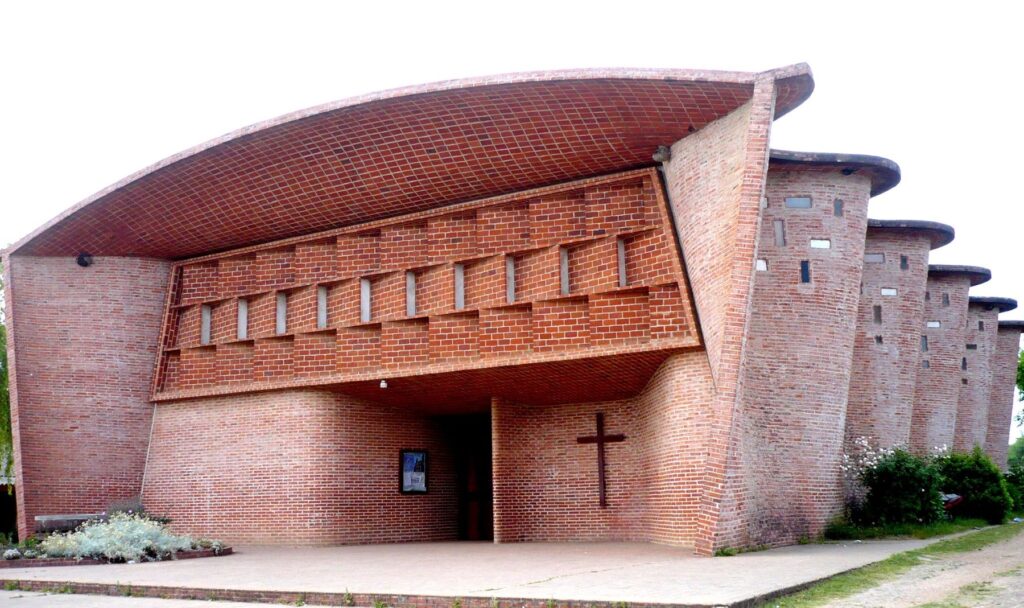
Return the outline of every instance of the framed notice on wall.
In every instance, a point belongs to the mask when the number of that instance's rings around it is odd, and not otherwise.
[[[402,494],[425,494],[427,490],[427,450],[400,450],[400,490]]]

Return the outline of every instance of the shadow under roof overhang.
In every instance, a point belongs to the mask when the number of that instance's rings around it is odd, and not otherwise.
[[[960,275],[967,276],[970,280],[971,287],[982,284],[991,279],[991,270],[984,268],[975,266],[961,265],[940,265],[934,264],[929,266],[929,276],[937,277],[940,276],[951,276]]]
[[[882,157],[866,155],[816,152],[803,152],[771,149],[769,169],[780,169],[792,171],[839,172],[845,175],[860,174],[870,175],[871,181],[871,195],[875,196],[884,193],[898,184],[901,178],[900,167],[893,161]]]
[[[955,236],[954,227],[942,223],[923,220],[885,220],[868,218],[868,232],[891,232],[915,235],[924,235],[929,238],[932,250],[942,247],[952,242]]]
[[[87,198],[14,245],[8,253],[26,255],[73,256],[79,253],[181,259],[317,232],[532,188],[654,165],[652,155],[659,146],[672,144],[742,106],[752,98],[756,83],[772,81],[776,88],[776,118],[797,106],[813,91],[813,79],[806,63],[760,73],[664,69],[596,69],[522,73],[442,82],[375,93],[318,106],[246,127],[165,159]]]
[[[1016,329],[1024,331],[1024,320],[999,320],[998,325],[999,329]]]
[[[1016,299],[1001,297],[975,296],[969,296],[969,305],[973,305],[984,306],[990,308],[998,308],[1000,313],[1010,311],[1016,309],[1018,305]]]

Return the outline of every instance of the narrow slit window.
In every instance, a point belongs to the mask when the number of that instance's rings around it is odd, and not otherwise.
[[[767,260],[763,259],[756,259],[756,271],[768,271],[768,264]]]
[[[879,335],[875,335],[874,338],[875,344],[879,345],[883,344],[883,336]]]
[[[866,253],[864,256],[864,263],[885,263],[885,257],[884,253]]]
[[[515,282],[515,259],[511,256],[506,256],[505,261],[506,287],[506,299],[508,303],[515,303],[515,298],[516,285]]]
[[[810,264],[808,260],[804,260],[800,262],[800,279],[801,283],[811,283],[811,275]]]
[[[873,305],[873,319],[874,323],[878,324],[882,324],[882,307],[879,305]]]
[[[884,287],[880,289],[881,296],[897,296],[899,291],[895,288],[890,288]]]
[[[977,344],[966,344],[966,349],[969,350],[977,350]]]
[[[928,339],[928,335],[921,335],[920,346],[922,352],[928,352],[929,348]]]
[[[317,312],[316,321],[317,329],[326,329],[328,325],[328,312],[327,308],[328,300],[328,288],[325,286],[317,286]]]
[[[844,202],[840,199],[836,199],[833,204],[834,217],[842,217],[844,214]]]
[[[762,197],[760,203],[760,209],[764,209],[768,208],[769,204],[768,198],[766,197]]]
[[[962,378],[962,384],[964,385],[968,385],[968,379],[966,378]]]
[[[370,279],[366,278],[360,278],[360,321],[367,324],[371,319],[371,306],[372,302],[371,283]]]
[[[280,335],[287,333],[287,307],[288,297],[286,293],[282,292],[278,292],[276,296],[276,313],[275,334]]]
[[[922,360],[922,368],[927,369],[931,368],[930,367],[930,361],[926,359],[924,360]]]
[[[565,247],[559,247],[559,265],[560,291],[561,295],[569,295],[570,290],[569,275],[569,250]]]
[[[465,268],[463,264],[454,264],[454,306],[456,310],[462,310],[465,306]]]
[[[908,256],[904,255],[900,255],[900,266],[901,270],[908,270],[909,268],[909,261]]]
[[[406,286],[406,316],[410,317],[415,316],[417,312],[416,293],[416,286],[417,280],[415,272],[409,271],[405,272]]]
[[[925,301],[929,301],[931,300],[930,291],[926,291],[925,294]]]
[[[236,334],[238,340],[244,340],[248,339],[248,301],[244,299],[239,299],[237,305],[237,330]]]
[[[626,244],[624,239],[619,238],[617,241],[618,278],[619,287],[625,288],[628,284],[626,257]]]
[[[813,249],[831,249],[831,239],[810,239],[810,247]]]
[[[786,246],[785,229],[784,220],[774,220],[773,223],[775,246]]]
[[[941,322],[939,321],[928,321],[927,323],[927,327],[930,328],[940,328],[941,326]]]
[[[968,364],[967,359],[966,357],[962,357],[961,365],[961,369],[965,371],[968,369]]]
[[[985,327],[984,325],[984,321],[979,320],[978,323],[978,330],[980,331],[984,331]]]
[[[785,197],[785,205],[787,208],[804,209],[811,208],[812,202],[810,197]]]
[[[211,342],[212,308],[208,305],[201,305],[201,312],[200,345],[207,345]]]
[[[947,308],[950,304],[950,297],[948,293],[943,293],[942,296],[942,305]]]

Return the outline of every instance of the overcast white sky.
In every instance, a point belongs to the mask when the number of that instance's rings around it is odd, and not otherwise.
[[[817,87],[810,100],[774,125],[771,144],[777,148],[874,154],[894,159],[903,168],[903,183],[872,201],[872,217],[939,220],[956,227],[957,240],[932,254],[934,262],[982,265],[993,270],[993,280],[973,293],[1024,298],[1024,269],[1019,229],[1024,218],[1019,189],[1024,142],[1021,10],[1012,3],[785,2],[554,2],[465,3],[389,2],[102,2],[5,2],[0,10],[0,247],[12,243],[71,205],[123,177],[169,155],[245,125],[327,101],[404,85],[504,72],[581,67],[674,67],[758,71],[799,62],[811,64]],[[1021,309],[1004,317],[1024,318]]]

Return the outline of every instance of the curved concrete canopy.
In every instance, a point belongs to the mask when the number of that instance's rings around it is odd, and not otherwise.
[[[930,240],[932,250],[936,249],[946,245],[953,241],[955,234],[954,227],[942,223],[922,220],[882,220],[868,218],[868,231],[885,231],[926,235]]]
[[[1017,301],[1011,298],[999,297],[969,296],[969,305],[979,305],[998,308],[1000,312],[1007,312],[1016,309],[1018,305]]]
[[[776,83],[776,117],[786,113],[808,97],[814,86],[809,67],[800,64],[758,74],[691,70],[604,69],[527,73],[444,82],[384,92],[319,106],[245,128],[166,159],[84,200],[13,246],[8,252],[29,255],[128,255],[178,259],[360,223],[489,196],[654,164],[652,153],[738,108],[751,98],[756,81]]]
[[[988,281],[991,279],[991,270],[984,268],[975,266],[961,265],[937,265],[933,264],[929,266],[929,276],[956,275],[965,275],[969,277],[971,282],[971,286],[979,285]]]
[[[898,184],[901,178],[900,168],[894,161],[881,157],[868,155],[778,150],[774,149],[770,152],[770,169],[806,171],[841,172],[845,175],[858,173],[870,175],[872,184],[871,195],[874,196],[884,193]]]

